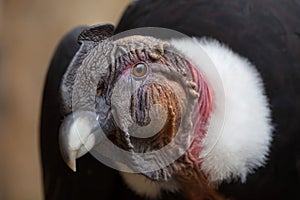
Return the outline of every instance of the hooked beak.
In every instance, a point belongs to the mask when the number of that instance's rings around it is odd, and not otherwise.
[[[78,111],[73,113],[72,113],[65,118],[60,128],[59,137],[59,143],[61,154],[63,159],[72,170],[76,172],[76,159],[84,155],[94,147],[101,139],[102,134],[101,133],[101,129],[95,113],[88,111]]]

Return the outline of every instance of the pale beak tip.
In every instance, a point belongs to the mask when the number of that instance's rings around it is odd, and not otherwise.
[[[76,160],[70,160],[66,162],[70,169],[74,172],[76,172]]]
[[[64,161],[73,172],[76,172],[76,159],[77,151],[67,150],[68,151],[62,150],[61,152],[63,153],[61,154]]]
[[[74,173],[75,171],[76,173],[76,165],[74,164],[68,164],[68,165]]]

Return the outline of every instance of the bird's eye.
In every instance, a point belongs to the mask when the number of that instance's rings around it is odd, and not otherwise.
[[[147,72],[148,71],[147,66],[145,63],[138,63],[134,65],[132,69],[132,73],[134,76],[139,78],[144,76]]]

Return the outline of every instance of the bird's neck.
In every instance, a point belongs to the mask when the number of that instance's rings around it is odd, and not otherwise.
[[[194,132],[194,138],[190,147],[188,151],[189,157],[194,163],[198,165],[199,163],[200,151],[201,153],[203,141],[207,133],[207,129],[209,121],[213,108],[213,97],[211,88],[206,79],[204,75],[190,62],[188,62],[192,77],[193,81],[197,84],[196,85],[195,89],[198,94],[197,105],[192,117],[193,128]]]

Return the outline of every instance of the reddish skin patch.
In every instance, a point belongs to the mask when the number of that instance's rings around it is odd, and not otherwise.
[[[181,186],[182,189],[190,200],[222,200],[225,198],[218,194],[213,185],[209,185],[207,178],[201,170],[201,161],[199,157],[202,147],[203,140],[207,133],[208,122],[213,108],[213,97],[212,92],[209,86],[207,81],[202,73],[194,66],[188,61],[187,61],[193,80],[197,85],[195,89],[199,94],[198,101],[198,110],[194,112],[192,118],[198,123],[194,124],[195,132],[194,139],[190,147],[186,153],[187,158],[192,162],[193,166],[187,170],[191,171],[188,176],[184,175],[186,174],[178,175],[177,180]]]
[[[190,157],[195,163],[199,164],[199,156],[202,149],[202,144],[203,140],[206,136],[207,130],[208,121],[212,112],[213,104],[212,92],[203,74],[194,66],[189,62],[187,60],[192,77],[192,78],[197,85],[196,90],[199,94],[198,103],[199,108],[198,111],[193,114],[193,119],[198,120],[200,121],[196,124],[195,130],[196,130],[194,139],[189,150]]]
[[[136,63],[129,65],[124,68],[122,72],[122,76],[126,74],[126,72],[127,74],[130,69],[131,71],[133,67]]]

